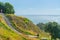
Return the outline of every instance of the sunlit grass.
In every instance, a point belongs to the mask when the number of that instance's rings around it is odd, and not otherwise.
[[[7,16],[13,27],[18,31],[23,34],[22,36],[25,38],[23,39],[27,38],[25,39],[29,39],[28,37],[24,36],[25,35],[35,35],[35,37],[38,33],[39,35],[39,36],[37,39],[36,38],[35,38],[36,40],[39,39],[38,40],[44,37],[48,39],[52,38],[50,36],[50,35],[40,30],[37,26],[33,24],[33,22],[24,17],[19,17],[12,14],[10,15],[9,13]],[[33,40],[33,37],[32,39],[29,40]],[[26,26],[25,27],[25,25],[26,25]]]
[[[23,37],[17,33],[12,30],[11,29],[6,23],[2,17],[0,15],[0,39],[3,40],[23,40],[25,38]]]

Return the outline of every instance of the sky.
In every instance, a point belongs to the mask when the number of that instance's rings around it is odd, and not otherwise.
[[[20,16],[22,15],[28,18],[28,19],[32,20],[33,23],[38,24],[39,22],[43,22],[43,23],[51,21],[51,22],[54,21],[60,23],[60,16],[56,16],[56,15],[60,15],[60,0],[0,0],[0,1],[5,3],[5,2],[8,2],[11,3],[14,6],[15,12],[16,15]],[[41,16],[41,15],[55,15],[55,16]],[[40,16],[39,15],[40,15]]]
[[[60,15],[60,0],[0,0],[2,2],[10,2],[14,7],[16,16],[17,15]]]

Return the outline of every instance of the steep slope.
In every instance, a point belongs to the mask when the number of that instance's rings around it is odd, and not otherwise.
[[[1,37],[1,40],[5,40],[6,39],[6,40],[39,40],[39,38],[34,38],[35,36],[33,36],[32,37],[28,35],[23,34],[20,32],[16,30],[15,30],[15,28],[11,25],[10,21],[8,19],[4,14],[0,13],[1,16],[0,17],[1,17],[1,21],[2,23],[0,25],[2,25],[1,27],[3,26],[4,28],[6,28],[6,30],[4,30],[3,28],[0,31],[2,31],[0,34],[1,34],[2,37]],[[7,38],[4,38],[5,37],[4,35],[6,35],[7,36]],[[12,32],[10,33],[10,31]],[[12,36],[14,36],[12,37]],[[4,25],[5,25],[5,26]],[[8,30],[7,30],[8,29]],[[11,34],[11,35],[10,35]],[[11,37],[10,36],[11,36]],[[2,38],[3,37],[3,38]]]
[[[0,13],[0,40],[39,40],[44,37],[50,39],[50,35],[48,34],[47,34],[41,30],[35,25],[34,26],[33,22],[26,18],[21,16],[21,17],[16,16],[12,14],[9,14],[5,15]]]
[[[10,19],[11,24],[15,29],[21,33],[28,35],[36,35],[34,36],[39,35],[40,38],[46,37],[44,38],[50,38],[50,35],[46,33],[41,30],[35,25],[34,26],[33,22],[26,18],[21,16],[21,17],[16,16],[12,14],[9,14],[5,16],[8,17],[9,21]]]
[[[23,40],[24,40],[26,39],[12,30],[11,29],[6,23],[6,22],[0,14],[0,40],[20,40],[18,39]]]
[[[9,14],[11,15],[7,15],[8,18],[12,24],[13,27],[20,32],[24,32],[28,34],[29,34],[30,31],[36,33],[36,34],[40,33],[40,29],[35,25],[32,23],[33,22],[27,19],[28,18],[20,17],[13,15]],[[32,32],[31,34],[33,34]]]

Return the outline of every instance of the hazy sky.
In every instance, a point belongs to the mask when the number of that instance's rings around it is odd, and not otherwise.
[[[14,7],[16,12],[14,13],[17,15],[27,15],[24,17],[26,17],[31,20],[36,24],[40,22],[45,22],[54,21],[60,23],[60,16],[26,16],[29,15],[60,15],[60,0],[0,0],[2,2],[10,2]]]
[[[2,2],[9,2],[14,6],[16,13],[14,14],[19,15],[60,15],[60,0],[0,0]]]

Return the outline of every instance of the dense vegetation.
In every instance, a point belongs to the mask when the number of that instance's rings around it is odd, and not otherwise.
[[[7,14],[14,14],[15,12],[14,8],[10,3],[6,2],[7,3],[0,2],[0,12]]]
[[[56,22],[50,22],[46,23],[40,23],[36,25],[39,26],[41,30],[46,31],[44,32],[49,32],[52,37],[51,38],[55,40],[57,39],[55,38],[59,38],[60,40],[60,24],[59,24]]]

